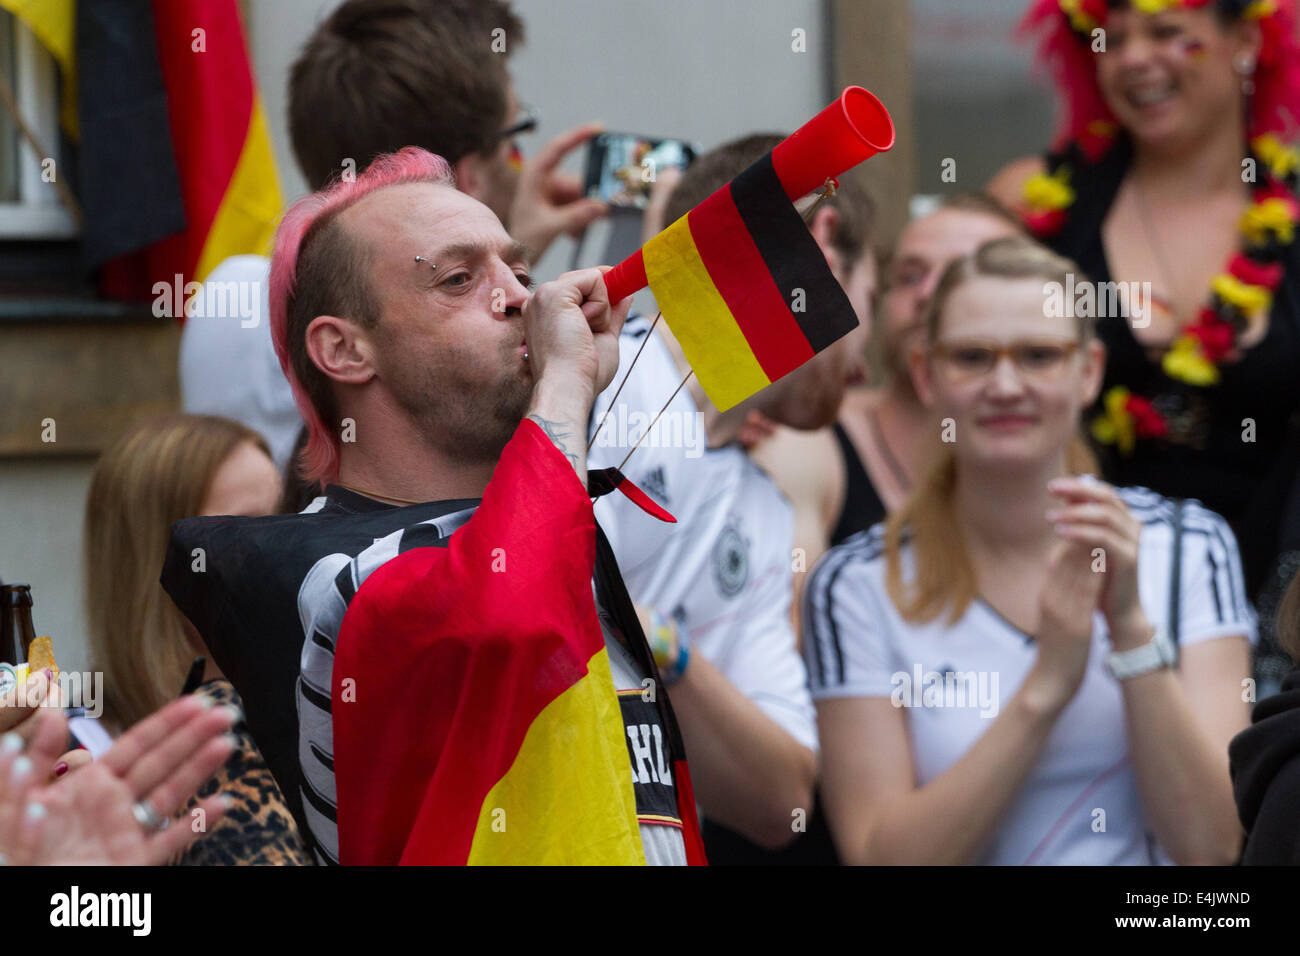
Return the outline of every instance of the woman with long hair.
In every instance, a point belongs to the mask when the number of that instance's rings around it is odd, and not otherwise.
[[[1089,476],[1095,465],[1077,436],[1079,416],[1102,384],[1104,353],[1086,317],[1060,309],[1052,292],[1081,279],[1074,264],[1023,238],[993,240],[947,268],[925,313],[925,346],[910,362],[916,392],[934,413],[933,463],[890,519],[832,549],[816,567],[804,595],[804,652],[818,709],[825,806],[842,859],[860,863],[1229,863],[1241,841],[1228,774],[1227,744],[1249,719],[1241,694],[1256,622],[1242,591],[1236,545],[1224,521],[1194,501],[1176,502],[1145,489],[1115,488]]]
[[[140,422],[103,453],[92,474],[85,515],[85,567],[91,668],[104,674],[104,719],[112,729],[125,730],[182,693],[195,658],[207,655],[201,640],[161,587],[159,577],[172,524],[182,518],[205,515],[260,515],[274,513],[282,487],[265,441],[255,432],[234,422],[211,416],[171,415]],[[230,810],[182,857],[184,863],[309,863],[283,798],[242,722],[234,728],[238,746],[221,771],[199,790],[201,798],[219,790],[235,797]],[[241,706],[235,690],[208,659],[197,692],[214,704]],[[194,555],[195,562],[206,562],[210,556]]]
[[[1076,261],[1108,294],[1097,330],[1109,353],[1100,399],[1087,415],[1106,477],[1118,484],[1146,486],[1165,495],[1196,498],[1227,519],[1240,539],[1248,593],[1259,598],[1264,621],[1287,579],[1270,573],[1288,543],[1278,521],[1300,457],[1296,416],[1300,401],[1300,250],[1294,238],[1300,210],[1296,195],[1300,156],[1290,144],[1300,117],[1300,57],[1295,0],[1032,0],[1022,27],[1039,40],[1039,59],[1053,78],[1062,123],[1046,155],[1015,161],[995,178],[989,190],[1020,209],[1033,232],[1056,251]],[[1262,691],[1273,688],[1289,665],[1265,632],[1256,667]]]

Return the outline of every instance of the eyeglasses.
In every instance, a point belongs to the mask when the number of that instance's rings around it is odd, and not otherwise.
[[[540,118],[536,109],[528,106],[522,106],[523,115],[512,124],[501,131],[498,137],[502,140],[510,139],[518,135],[535,131],[539,124]]]
[[[1004,345],[996,341],[971,339],[937,342],[930,349],[952,381],[965,382],[986,376],[995,369],[1004,356],[1010,357],[1018,372],[1027,378],[1046,379],[1057,375],[1081,344],[1075,340],[1047,339],[1027,339]]]
[[[523,116],[500,133],[500,141],[509,143],[509,149],[508,162],[511,169],[518,173],[523,167],[523,154],[518,144],[513,138],[518,135],[535,131],[539,123],[539,116],[536,110],[530,107],[523,106]]]

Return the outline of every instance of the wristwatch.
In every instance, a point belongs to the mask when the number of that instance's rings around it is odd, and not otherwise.
[[[1106,659],[1106,666],[1113,677],[1120,681],[1146,674],[1159,669],[1173,667],[1177,662],[1177,648],[1163,626],[1157,626],[1151,640],[1139,647],[1125,651],[1111,652]]]

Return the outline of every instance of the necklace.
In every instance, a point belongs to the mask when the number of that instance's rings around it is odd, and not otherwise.
[[[911,483],[905,470],[893,453],[884,435],[876,410],[873,408],[868,411],[868,422],[873,438],[880,450],[885,461],[895,480],[904,491],[910,490]]]
[[[1155,222],[1136,174],[1129,179],[1139,210],[1139,216],[1147,246],[1152,255],[1161,279],[1167,291],[1167,298],[1171,313],[1177,323],[1187,314],[1183,311],[1183,305],[1175,296],[1172,271],[1164,254],[1164,247],[1155,232]]]
[[[391,501],[406,504],[421,504],[426,502],[420,500],[407,499],[389,495],[384,495],[354,486],[335,481],[335,485],[373,499]]]
[[[1269,133],[1250,140],[1250,160],[1260,167],[1251,198],[1238,226],[1242,245],[1212,282],[1209,298],[1193,319],[1186,320],[1158,365],[1167,378],[1198,390],[1216,386],[1221,380],[1220,365],[1240,350],[1238,340],[1256,323],[1267,321],[1274,295],[1284,276],[1286,248],[1294,241],[1300,219],[1300,203],[1295,196],[1300,183],[1300,153]],[[1137,439],[1173,440],[1168,422],[1152,398],[1132,393],[1123,385],[1114,385],[1102,396],[1102,410],[1091,422],[1091,434],[1100,443],[1116,445],[1122,456],[1132,455]],[[1024,188],[1026,226],[1042,240],[1063,230],[1077,196],[1070,179],[1096,162],[1077,142],[1063,152],[1054,171],[1030,177]],[[1152,253],[1168,271],[1155,247]]]

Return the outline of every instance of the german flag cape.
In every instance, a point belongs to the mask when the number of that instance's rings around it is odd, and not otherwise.
[[[593,595],[592,579],[631,607],[606,547],[597,566],[597,531],[589,497],[566,459],[533,422],[525,419],[507,446],[474,516],[441,547],[416,547],[385,562],[364,580],[344,615],[335,652],[331,694],[340,861],[345,864],[644,864],[624,727]],[[676,724],[663,691],[657,694],[674,751],[679,811],[689,863],[704,863],[693,795]],[[625,629],[638,658],[662,687],[634,615]]]

